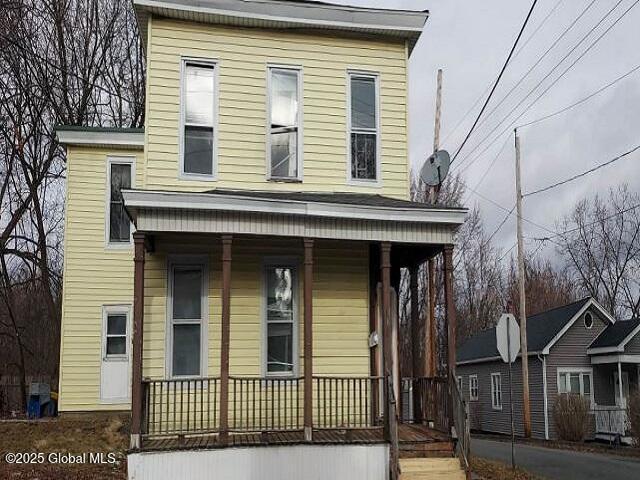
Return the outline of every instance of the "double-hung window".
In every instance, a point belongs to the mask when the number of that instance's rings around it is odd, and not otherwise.
[[[133,159],[124,157],[122,158],[108,158],[108,196],[107,243],[112,246],[119,245],[129,245],[131,241],[131,222],[125,210],[123,198],[121,191],[132,187],[133,165]]]
[[[169,337],[171,342],[169,350],[170,354],[169,364],[172,377],[195,377],[203,375],[206,340],[206,312],[207,306],[206,279],[207,271],[205,261],[195,262],[174,263],[170,265],[171,299],[170,312]]]
[[[478,399],[478,380],[477,375],[470,375],[469,378],[469,399],[472,401],[477,401]]]
[[[371,74],[349,73],[349,80],[349,146],[350,170],[349,174],[352,181],[377,181],[379,177],[379,152],[380,148],[378,108],[378,76]]]
[[[267,151],[269,170],[269,178],[277,180],[298,180],[301,176],[302,153],[301,144],[301,70],[294,68],[269,67],[268,71],[269,99],[269,126]]]
[[[502,410],[502,394],[501,373],[491,373],[491,383],[492,405],[493,410]]]
[[[215,174],[215,151],[216,133],[215,129],[216,105],[215,91],[216,79],[216,64],[208,62],[185,60],[183,64],[182,83],[182,117],[181,134],[182,138],[181,151],[181,175],[188,177],[213,178]]]
[[[264,365],[263,369],[267,375],[294,375],[297,369],[296,349],[297,327],[297,274],[295,266],[291,264],[278,263],[265,265],[265,297],[264,301],[265,311],[266,346],[264,354]]]
[[[591,400],[592,388],[592,377],[590,371],[566,370],[558,369],[558,392],[561,394],[574,394],[583,396],[590,400]]]

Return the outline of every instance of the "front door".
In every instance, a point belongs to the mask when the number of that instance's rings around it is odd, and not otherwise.
[[[617,406],[626,407],[628,401],[629,395],[629,381],[628,372],[624,371],[622,373],[622,386],[623,398],[621,402],[620,395],[620,390],[618,374],[616,370],[613,375],[614,382],[614,386],[615,402]]]

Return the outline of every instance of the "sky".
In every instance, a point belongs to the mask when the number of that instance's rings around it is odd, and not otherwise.
[[[640,6],[636,0],[539,0],[513,57],[485,113],[486,122],[476,129],[452,166],[452,172],[463,172],[464,182],[480,194],[469,192],[465,206],[481,208],[488,234],[493,232],[506,216],[506,212],[487,200],[483,196],[509,210],[515,205],[514,169],[515,157],[512,121],[565,70],[570,69],[515,124],[519,125],[557,111],[580,100],[640,65]],[[441,147],[453,154],[459,147],[505,61],[532,3],[527,0],[327,0],[332,3],[415,10],[429,10],[430,16],[410,60],[410,155],[413,168],[419,168],[432,150],[437,69],[443,68]],[[520,129],[523,193],[530,192],[572,176],[609,160],[640,145],[640,69],[611,87],[571,110],[542,122]],[[554,231],[561,229],[557,224],[580,199],[598,194],[605,194],[609,188],[626,182],[632,191],[640,192],[640,150],[612,164],[567,185],[525,198],[523,217],[535,223],[524,223],[525,247],[549,258],[554,258],[554,245],[529,239],[550,235],[542,226]],[[515,217],[511,216],[495,237],[496,244],[506,251],[515,244]],[[630,6],[630,11],[572,67],[568,67]],[[508,113],[561,61],[555,71],[507,118]],[[570,54],[575,45],[618,3],[606,19]],[[540,62],[541,56],[574,21],[573,27]],[[535,63],[539,62],[500,106],[500,101]],[[482,99],[468,116],[464,116],[483,93]]]

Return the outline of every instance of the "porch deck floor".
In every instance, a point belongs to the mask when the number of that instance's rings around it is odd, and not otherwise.
[[[179,437],[147,438],[143,442],[141,451],[191,450],[196,449],[211,449],[237,447],[275,446],[305,444],[304,431],[294,431],[253,433],[230,433],[227,444],[223,445],[219,442],[217,434]],[[349,444],[376,444],[385,442],[382,428],[373,429],[327,430],[313,430],[313,444],[324,445]],[[397,429],[400,444],[439,444],[451,441],[447,435],[422,425],[414,424],[400,424]]]

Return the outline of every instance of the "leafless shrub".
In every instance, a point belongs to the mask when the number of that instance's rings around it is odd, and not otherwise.
[[[629,399],[628,410],[628,415],[630,427],[631,434],[637,447],[640,447],[640,389],[638,389],[632,393]]]
[[[590,406],[589,401],[579,395],[569,395],[563,394],[558,397],[554,405],[553,412],[553,417],[559,438],[566,441],[579,442],[583,441],[587,434],[590,422]]]

